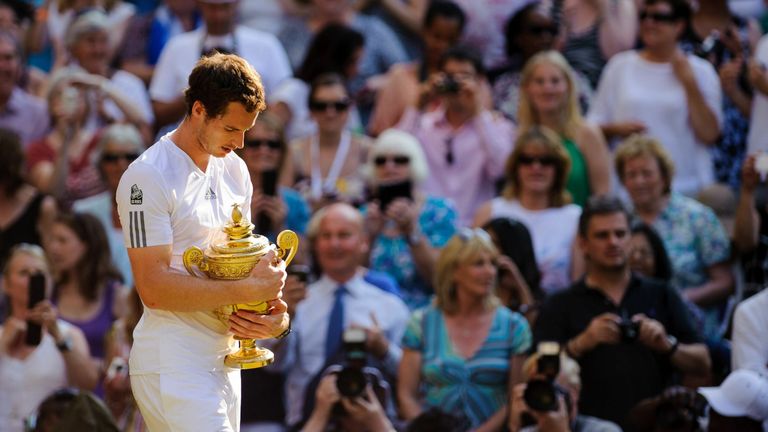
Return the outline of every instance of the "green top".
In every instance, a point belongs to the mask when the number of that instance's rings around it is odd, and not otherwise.
[[[583,207],[586,203],[590,195],[590,186],[587,165],[584,157],[574,141],[567,138],[563,138],[563,144],[571,160],[571,165],[566,184],[566,189],[572,195],[573,203]]]

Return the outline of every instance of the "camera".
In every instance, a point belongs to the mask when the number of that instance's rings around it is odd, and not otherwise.
[[[537,348],[537,352],[539,356],[536,367],[536,374],[544,377],[542,378],[530,380],[527,384],[523,396],[524,399],[529,408],[536,411],[556,411],[558,408],[558,395],[567,395],[567,392],[561,389],[554,382],[560,371],[560,345],[556,342],[540,342]]]
[[[446,75],[444,78],[437,83],[436,88],[439,93],[446,94],[455,94],[459,92],[460,86],[458,81],[450,75]]]
[[[628,343],[632,343],[638,339],[639,333],[640,322],[635,322],[628,318],[622,318],[618,325],[622,342]]]
[[[344,363],[342,369],[338,372],[337,381],[337,387],[341,395],[346,397],[353,398],[360,396],[364,393],[368,381],[364,369],[366,364],[367,354],[365,345],[366,341],[366,334],[363,329],[355,328],[349,328],[344,331],[343,336],[343,341]]]

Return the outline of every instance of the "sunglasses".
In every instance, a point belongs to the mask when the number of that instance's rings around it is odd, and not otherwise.
[[[678,19],[674,14],[668,13],[656,13],[643,11],[639,15],[639,19],[642,23],[645,19],[650,19],[653,21],[660,23],[670,23],[674,22]]]
[[[550,156],[534,156],[521,154],[518,159],[519,163],[522,165],[531,165],[537,163],[542,166],[554,166],[557,162],[557,158]]]
[[[391,161],[395,164],[401,166],[406,165],[410,162],[410,158],[406,156],[393,156],[389,157],[385,156],[377,156],[374,160],[374,164],[380,167],[386,165],[387,161]]]
[[[351,104],[350,100],[328,101],[318,101],[314,100],[309,102],[309,107],[311,111],[320,112],[326,111],[327,109],[332,107],[335,111],[339,112],[347,110]]]
[[[527,32],[539,37],[545,35],[549,36],[553,36],[557,35],[558,31],[557,27],[553,25],[535,25],[527,27]]]
[[[125,160],[129,162],[133,162],[135,160],[139,157],[139,153],[106,153],[102,155],[101,160],[108,163],[114,163],[120,160]]]
[[[277,150],[281,149],[282,145],[281,141],[277,140],[259,139],[253,139],[251,140],[246,140],[244,145],[248,148],[257,148],[265,146],[272,150]]]

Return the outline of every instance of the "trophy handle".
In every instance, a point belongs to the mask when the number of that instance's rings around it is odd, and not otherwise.
[[[294,232],[290,230],[283,230],[278,234],[276,242],[278,247],[277,250],[277,254],[279,258],[285,260],[286,266],[290,264],[297,252],[299,241],[298,235]]]
[[[194,270],[194,266],[197,266],[201,271],[205,273],[208,267],[204,260],[204,256],[203,252],[200,248],[195,246],[191,246],[190,248],[186,249],[182,257],[184,266],[189,273],[194,276],[198,276],[197,275]]]

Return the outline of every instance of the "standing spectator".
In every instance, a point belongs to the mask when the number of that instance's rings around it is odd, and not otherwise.
[[[21,244],[12,250],[10,257],[3,269],[3,292],[8,298],[11,309],[10,317],[0,327],[0,424],[4,432],[22,432],[24,417],[34,413],[38,404],[51,392],[63,386],[75,386],[85,389],[95,389],[99,374],[91,363],[86,339],[78,328],[61,320],[55,308],[47,298],[28,310],[28,286],[31,275],[39,272],[46,276],[47,288],[50,289],[50,275],[44,253],[38,245]],[[42,326],[42,336],[39,346],[25,345],[26,320]]]
[[[704,373],[709,370],[710,362],[706,347],[700,343],[681,298],[674,289],[664,284],[633,275],[628,264],[630,230],[629,215],[619,200],[611,197],[594,197],[584,208],[579,223],[579,244],[588,262],[586,276],[570,288],[547,299],[541,309],[534,331],[535,341],[557,341],[581,366],[582,389],[579,407],[581,413],[613,421],[626,428],[625,417],[636,403],[661,392],[675,369],[685,373]]]
[[[23,61],[20,43],[12,33],[0,29],[0,127],[10,130],[18,134],[21,140],[22,147],[26,148],[29,144],[42,138],[48,132],[50,120],[45,102],[28,93],[19,86],[23,68]]]
[[[720,332],[722,306],[733,289],[734,280],[730,263],[730,240],[722,225],[711,209],[692,199],[671,191],[675,167],[669,156],[658,141],[647,136],[635,135],[622,143],[616,151],[616,170],[620,180],[628,192],[636,214],[640,219],[654,227],[662,238],[673,267],[673,276],[670,283],[673,288],[677,289],[685,300],[703,311],[704,317],[698,328],[708,342],[721,339]]]
[[[434,2],[430,0],[357,0],[355,6],[364,13],[378,17],[392,29],[408,55],[409,59],[414,59],[418,57],[421,46],[420,45],[419,35],[422,30],[422,25],[428,9]]]
[[[175,126],[186,112],[183,92],[187,85],[187,78],[200,56],[216,52],[236,54],[246,60],[260,75],[267,94],[273,92],[281,81],[290,76],[291,70],[284,49],[273,35],[245,27],[236,25],[236,13],[239,0],[198,0],[204,26],[196,30],[182,34],[170,39],[162,51],[156,65],[150,88],[150,94],[158,127]]]
[[[437,407],[465,418],[472,429],[493,431],[501,428],[507,416],[510,390],[522,380],[521,369],[525,351],[530,347],[531,333],[525,318],[501,305],[493,293],[497,274],[495,262],[498,252],[487,233],[481,229],[463,228],[452,238],[441,252],[433,275],[437,301],[413,314],[403,339],[403,357],[400,365],[397,390],[401,414],[406,420],[413,420],[429,407]]]
[[[456,226],[457,212],[450,202],[441,197],[423,194],[418,187],[429,175],[424,155],[417,140],[413,136],[398,130],[390,129],[381,134],[371,147],[366,168],[373,191],[372,201],[367,204],[365,214],[366,229],[371,242],[370,263],[371,269],[386,273],[394,277],[400,287],[405,302],[412,310],[427,305],[432,293],[431,280],[439,250],[453,236]],[[386,196],[387,202],[383,202],[385,188],[399,184],[407,188],[407,193],[397,193],[404,196]]]
[[[555,51],[546,51],[535,55],[527,62],[522,72],[521,83],[520,105],[518,115],[518,123],[521,133],[535,125],[544,126],[554,131],[561,136],[562,145],[566,150],[571,161],[566,188],[570,193],[574,203],[584,205],[589,196],[605,194],[610,190],[610,161],[607,146],[599,128],[584,120],[580,111],[575,74],[563,56]]]
[[[747,144],[749,154],[753,154],[759,151],[768,151],[768,125],[762,119],[768,118],[768,36],[763,36],[760,40],[754,52],[754,57],[748,60],[747,66],[748,70],[747,75],[749,81],[755,90],[751,109],[750,126]]]
[[[739,304],[736,309],[734,316],[732,338],[732,352],[731,365],[733,369],[750,369],[768,377],[768,340],[765,336],[765,331],[768,327],[768,317],[765,313],[768,309],[768,290],[764,290]]]
[[[475,215],[474,226],[481,226],[493,218],[508,217],[522,222],[530,231],[537,263],[541,277],[540,286],[544,292],[549,294],[564,289],[576,278],[581,276],[583,266],[575,247],[577,224],[581,211],[580,207],[571,203],[570,195],[565,189],[565,180],[570,168],[570,162],[555,133],[545,128],[534,127],[519,137],[515,144],[515,149],[508,159],[506,169],[506,184],[501,196],[484,203]]]
[[[480,204],[493,197],[495,182],[503,175],[505,158],[511,151],[514,138],[514,125],[504,118],[486,109],[481,99],[481,87],[484,80],[484,70],[481,60],[474,52],[458,47],[447,51],[441,62],[441,72],[432,76],[424,87],[416,105],[408,108],[397,126],[418,138],[423,148],[431,175],[424,183],[422,189],[425,193],[452,199],[459,213],[459,226],[468,226]],[[444,100],[437,109],[427,112],[424,102],[441,93]]]
[[[686,56],[677,45],[690,19],[691,11],[687,0],[646,0],[640,14],[640,38],[644,47],[638,51],[627,51],[616,55],[609,62],[604,71],[587,119],[598,124],[608,139],[625,138],[634,133],[644,132],[656,138],[666,146],[678,170],[672,186],[676,191],[692,195],[714,181],[710,148],[719,137],[722,120],[720,83],[717,74],[711,64],[695,56]]]

